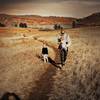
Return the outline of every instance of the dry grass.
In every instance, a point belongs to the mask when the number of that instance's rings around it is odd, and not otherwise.
[[[100,30],[97,26],[96,28],[88,28],[70,29],[65,31],[69,33],[72,41],[72,44],[69,50],[68,58],[66,64],[63,69],[63,70],[59,71],[53,66],[50,64],[44,64],[42,60],[40,59],[39,59],[38,55],[40,55],[42,44],[41,40],[45,40],[49,47],[49,55],[53,60],[57,61],[58,57],[57,46],[56,36],[58,32],[57,31],[45,32],[40,31],[32,29],[9,29],[11,30],[6,29],[2,29],[0,32],[0,37],[1,35],[0,42],[0,97],[7,91],[13,92],[20,96],[22,100],[75,100],[99,100],[100,98],[100,48],[99,44],[100,40]],[[28,36],[32,35],[32,37],[24,38],[21,34],[26,34],[26,36]],[[17,39],[12,39],[12,37],[16,37],[17,36],[22,36],[21,38]],[[37,39],[39,40],[34,40]]]
[[[79,33],[79,37],[73,37],[72,40],[72,45],[69,51],[68,59],[65,67],[63,71],[61,73],[60,70],[54,78],[55,81],[51,92],[49,100],[99,100],[100,98],[100,56],[100,48],[99,44],[100,38],[99,29],[97,28],[89,28],[89,30],[82,28],[83,29],[78,29],[80,34]]]

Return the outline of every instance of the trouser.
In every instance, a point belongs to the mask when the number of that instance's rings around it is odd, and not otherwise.
[[[48,62],[48,54],[43,54],[42,57],[43,55],[43,60],[45,63]]]
[[[67,50],[63,49],[60,50],[60,54],[61,64],[64,65],[67,57],[68,51],[68,47]]]

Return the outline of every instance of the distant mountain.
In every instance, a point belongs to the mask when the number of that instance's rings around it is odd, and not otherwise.
[[[75,20],[75,18],[63,17],[50,16],[46,17],[35,15],[14,15],[0,14],[0,23],[1,23],[7,26],[16,26],[20,24],[21,23],[25,23],[29,26],[36,25],[47,25],[62,24],[72,24],[73,20]]]
[[[77,19],[76,23],[78,24],[76,25],[83,26],[100,26],[100,13],[95,13],[91,15],[80,19]]]

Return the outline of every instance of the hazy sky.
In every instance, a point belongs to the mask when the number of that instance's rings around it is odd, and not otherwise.
[[[62,16],[71,17],[75,17],[79,18],[80,17],[84,17],[89,15],[95,12],[100,12],[100,0],[2,0],[2,1],[0,0],[0,13],[12,14],[12,15],[16,14],[17,15],[34,15],[51,16]]]

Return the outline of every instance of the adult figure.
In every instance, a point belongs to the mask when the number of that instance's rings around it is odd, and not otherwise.
[[[64,33],[66,32],[61,29],[61,31],[58,37],[58,44],[59,44],[58,48],[60,52],[60,54],[61,66],[65,65],[65,63],[68,53],[68,47],[70,46],[71,42],[69,35],[66,33]]]

